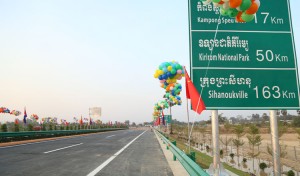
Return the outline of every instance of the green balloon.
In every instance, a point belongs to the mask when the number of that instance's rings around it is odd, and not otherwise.
[[[241,16],[242,20],[246,21],[244,22],[249,22],[253,20],[254,19],[254,15],[252,14],[247,14],[244,12]]]
[[[235,8],[229,8],[229,10],[227,12],[228,16],[232,18],[237,16],[238,12],[239,11]]]
[[[240,8],[241,11],[245,11],[250,8],[250,7],[252,4],[251,0],[243,0],[239,8]]]
[[[212,2],[217,3],[218,3],[222,0],[212,0]]]
[[[228,14],[228,10],[226,10],[222,8],[221,7],[220,12],[222,16],[227,16]]]
[[[175,68],[174,70],[173,68],[171,71],[171,74],[175,74],[176,72]]]

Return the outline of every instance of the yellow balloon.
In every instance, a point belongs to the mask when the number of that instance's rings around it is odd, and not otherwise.
[[[165,73],[161,70],[158,70],[159,76],[163,74]]]
[[[167,69],[169,71],[173,70],[172,69],[172,66],[168,66]]]

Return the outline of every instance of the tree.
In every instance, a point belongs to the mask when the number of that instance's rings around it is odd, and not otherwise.
[[[27,127],[28,132],[29,131],[33,131],[33,125],[32,124],[28,124]]]
[[[251,120],[258,122],[260,117],[260,115],[258,114],[252,114],[251,118],[253,119]]]
[[[14,124],[14,130],[15,132],[19,132],[20,131],[19,126],[19,124]]]
[[[287,173],[287,176],[295,176],[295,173],[291,170],[290,169]]]
[[[228,147],[228,146],[232,140],[232,138],[228,138],[228,134],[232,126],[232,125],[227,122],[224,124],[224,129],[226,134],[225,139],[221,138],[220,137],[220,141],[224,144],[222,145],[225,145],[226,148],[225,149],[226,155],[228,151],[228,149],[227,151]]]
[[[203,145],[201,145],[201,149],[202,151],[202,146],[205,146],[206,142],[206,128],[204,127],[200,128],[199,129],[199,130],[201,134],[201,139],[203,143]]]
[[[234,132],[236,136],[236,138],[232,140],[232,141],[234,145],[234,147],[235,145],[237,149],[238,165],[238,166],[240,165],[239,160],[239,148],[244,145],[244,141],[240,138],[245,135],[244,130],[244,126],[242,125],[236,125],[234,128]]]
[[[254,169],[254,158],[258,156],[260,154],[259,150],[256,154],[254,148],[255,146],[259,146],[261,144],[262,138],[261,140],[261,135],[259,135],[259,130],[255,125],[251,125],[249,128],[249,135],[247,135],[248,140],[249,144],[251,147],[251,152],[248,153],[251,158],[253,158],[253,171]]]
[[[227,117],[223,117],[223,113],[222,113],[218,115],[218,120],[220,124],[225,123],[227,121],[226,118]]]
[[[6,124],[2,124],[1,127],[1,131],[3,132],[7,132],[7,125]]]
[[[267,164],[263,162],[259,164],[259,168],[263,171],[267,168]]]

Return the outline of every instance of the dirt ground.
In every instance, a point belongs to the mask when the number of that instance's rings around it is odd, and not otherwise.
[[[287,153],[285,157],[281,159],[281,163],[292,168],[297,171],[300,171],[300,139],[298,139],[298,134],[296,133],[285,133],[280,139],[280,145],[282,145],[283,150]],[[267,147],[268,145],[271,149],[271,134],[261,134],[262,142],[260,146],[255,148],[255,151],[260,151],[260,156],[259,154],[258,158],[269,161],[272,161],[272,157],[267,151]],[[248,152],[250,152],[250,147],[248,143],[247,134],[241,138],[245,143],[243,147],[241,147],[240,152],[243,156],[248,156]],[[195,142],[203,143],[202,137],[203,137],[199,132],[195,132],[194,134],[193,132],[193,138]],[[208,132],[206,136],[206,144],[210,145],[211,139],[210,140],[211,137]],[[235,134],[227,134],[227,138],[235,138]],[[231,153],[231,149],[232,143],[230,143],[228,147],[228,154]],[[225,144],[224,146],[220,140],[220,148],[222,148],[225,152]],[[219,138],[224,139],[226,138],[226,134],[221,134]],[[232,151],[235,151],[235,147],[233,147]]]

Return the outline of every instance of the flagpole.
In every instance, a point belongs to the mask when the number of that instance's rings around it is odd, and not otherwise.
[[[188,125],[188,140],[189,154],[190,152],[190,141],[189,128],[189,122],[190,124],[189,119],[189,112],[188,103],[188,99],[186,99],[187,107],[187,111]]]
[[[173,132],[172,132],[172,111],[171,111],[171,105],[170,105],[170,134],[173,134]],[[171,104],[171,103],[170,103]]]

